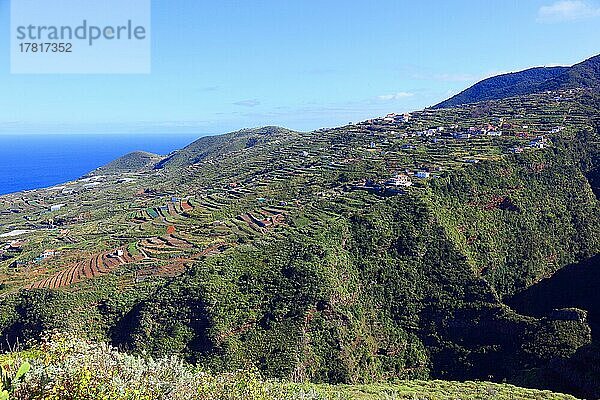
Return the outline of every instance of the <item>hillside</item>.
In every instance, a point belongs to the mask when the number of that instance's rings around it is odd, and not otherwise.
[[[355,124],[310,132],[297,132],[271,127],[247,130],[199,140],[145,171],[95,175],[55,187],[0,197],[0,334],[9,343],[42,343],[49,331],[71,332],[91,341],[107,342],[132,354],[162,357],[178,356],[218,377],[239,370],[256,370],[262,382],[273,379],[317,385],[358,385],[346,390],[373,390],[402,381],[425,380],[519,382],[529,385],[532,371],[553,371],[534,380],[537,387],[550,388],[557,374],[570,378],[569,393],[597,393],[600,388],[573,377],[567,365],[586,365],[597,343],[585,309],[535,313],[508,305],[509,300],[570,265],[585,262],[600,253],[600,203],[594,191],[600,156],[597,93],[584,88],[506,98],[488,103],[413,112],[409,118],[393,114]]]
[[[245,129],[227,134],[204,137],[196,141],[171,155],[157,164],[157,168],[169,167],[176,168],[197,163],[210,156],[226,156],[231,153],[276,140],[279,137],[287,137],[292,136],[296,133],[285,128],[275,127],[261,127],[263,128]]]
[[[162,156],[142,151],[137,151],[125,155],[113,161],[108,164],[97,169],[93,174],[110,174],[114,175],[119,174],[137,172],[142,172],[150,170],[165,157]]]
[[[453,97],[432,107],[435,108],[444,108],[477,102],[495,100],[516,96],[547,91],[553,91],[580,88],[600,88],[600,54],[571,67],[547,67],[533,68],[518,72],[500,75],[483,80]]]
[[[589,260],[565,267],[551,277],[542,281],[510,298],[507,303],[516,310],[539,316],[555,313],[557,309],[577,308],[589,311],[588,318],[595,336],[600,335],[600,294],[598,290],[600,286],[600,255]],[[596,388],[600,387],[600,343],[596,336],[594,345],[584,347],[568,360],[558,360],[543,368],[534,372],[525,382],[529,386],[536,386],[536,382],[552,381],[552,390],[572,390],[579,387],[577,394],[587,398],[595,398],[600,394]],[[562,371],[572,371],[568,374],[560,373]]]
[[[3,367],[5,389],[10,391],[10,400],[32,400],[52,398],[86,400],[106,399],[119,400],[207,400],[211,399],[236,400],[285,400],[304,399],[321,400],[420,399],[427,400],[488,399],[577,400],[571,396],[551,392],[520,388],[510,385],[484,382],[405,381],[392,384],[348,385],[338,385],[286,383],[264,379],[255,371],[240,371],[224,374],[210,374],[196,369],[175,357],[150,360],[124,354],[105,344],[92,344],[76,338],[63,337],[45,341],[42,345],[24,352],[11,353],[0,357]]]

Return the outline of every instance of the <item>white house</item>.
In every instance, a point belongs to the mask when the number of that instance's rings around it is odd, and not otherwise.
[[[59,255],[59,252],[55,250],[46,250],[39,256],[44,259],[48,259]]]
[[[544,149],[548,144],[548,140],[543,136],[535,139],[530,142],[530,147],[540,149]]]
[[[454,132],[453,137],[456,139],[470,139],[472,138],[472,134],[470,133],[457,133],[459,132],[455,133]]]
[[[408,187],[412,185],[412,181],[411,181],[409,176],[403,174],[399,174],[385,182],[386,185],[400,187],[398,186]]]
[[[50,211],[53,212],[59,211],[59,210],[65,206],[65,204],[56,204],[58,205],[53,205],[50,207]]]
[[[539,149],[543,149],[546,147],[547,143],[540,141],[533,141],[530,143],[530,147]]]
[[[519,154],[524,152],[524,149],[521,147],[514,147],[509,149],[510,152],[515,154]]]

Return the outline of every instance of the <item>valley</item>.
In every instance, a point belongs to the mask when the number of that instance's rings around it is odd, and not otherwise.
[[[333,384],[365,384],[420,379],[504,381],[587,396],[598,389],[594,384],[579,385],[578,378],[562,376],[567,365],[581,359],[580,352],[597,344],[592,340],[594,311],[569,310],[589,303],[557,303],[548,309],[517,306],[517,300],[569,265],[586,261],[599,254],[599,202],[588,179],[598,157],[598,124],[594,91],[583,88],[544,92],[460,106],[389,115],[339,127],[303,133],[270,126],[201,139],[165,157],[137,151],[74,181],[53,187],[0,196],[0,329],[10,345],[22,340],[39,340],[49,331],[76,332],[86,339],[108,342],[133,354],[176,355],[219,374],[253,365],[264,378]]]

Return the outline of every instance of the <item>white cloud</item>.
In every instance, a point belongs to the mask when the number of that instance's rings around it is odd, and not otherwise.
[[[415,94],[414,93],[406,92],[397,92],[399,93],[384,95],[378,96],[378,99],[383,101],[387,101],[403,99],[404,98],[411,97]]]
[[[592,3],[586,0],[560,0],[550,5],[542,6],[538,11],[537,22],[548,23],[579,20],[597,17],[600,17],[600,6]]]

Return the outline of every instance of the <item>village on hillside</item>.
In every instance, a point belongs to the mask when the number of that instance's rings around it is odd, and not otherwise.
[[[3,282],[0,293],[26,288],[62,288],[118,271],[124,290],[150,278],[161,278],[177,275],[193,262],[266,235],[285,235],[288,226],[306,229],[322,224],[329,212],[314,205],[325,200],[336,201],[359,209],[394,196],[417,195],[432,181],[458,169],[476,168],[478,164],[551,148],[555,137],[568,139],[580,128],[590,125],[577,99],[586,93],[582,90],[545,93],[448,109],[428,109],[411,113],[393,114],[336,128],[274,136],[256,146],[250,137],[245,148],[207,157],[175,171],[165,168],[118,174],[95,174],[54,187],[0,196],[0,273]]]

